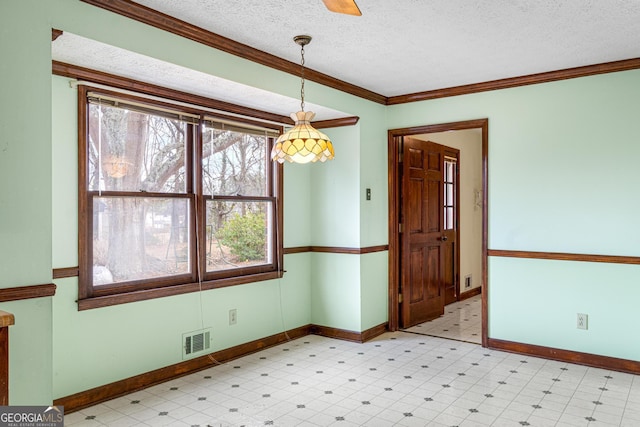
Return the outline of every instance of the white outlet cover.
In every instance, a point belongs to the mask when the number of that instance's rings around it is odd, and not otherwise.
[[[577,316],[577,328],[580,329],[587,330],[588,328],[588,314],[578,313]]]

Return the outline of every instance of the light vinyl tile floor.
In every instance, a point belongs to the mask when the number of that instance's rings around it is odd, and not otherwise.
[[[465,300],[452,303],[446,306],[444,315],[436,319],[405,329],[405,331],[420,334],[445,338],[481,344],[482,319],[481,308],[481,304],[482,298],[480,294],[471,298]]]
[[[485,349],[478,345],[400,331],[386,334],[362,344],[310,335],[244,357],[67,415],[66,426],[197,426],[201,427],[258,426],[434,426],[480,426],[564,426],[640,426],[640,376],[633,375]]]

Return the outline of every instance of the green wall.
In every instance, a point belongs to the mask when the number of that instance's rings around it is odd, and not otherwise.
[[[49,87],[51,64],[50,44],[51,34],[45,14],[34,12],[40,6],[33,2],[2,1],[0,5],[0,130],[0,288],[51,283],[52,234],[51,211],[51,92]],[[51,350],[52,332],[51,297],[0,304],[0,309],[13,313],[17,324],[10,327],[10,367],[9,383],[11,404],[46,404],[51,401],[51,375],[52,371]]]
[[[370,104],[362,109],[360,122],[360,185],[359,190],[360,210],[359,214],[360,244],[361,248],[388,244],[388,177],[386,107],[376,104]],[[363,331],[387,322],[388,316],[388,250],[365,254],[359,257],[360,265],[360,307],[361,321],[360,330]],[[371,199],[366,201],[366,189],[371,189]]]
[[[327,129],[326,132],[335,143],[336,155],[334,160],[319,164],[310,164],[311,178],[311,214],[310,218],[311,244],[315,246],[344,247],[358,248],[360,238],[358,218],[359,208],[359,177],[360,163],[358,154],[360,143],[360,125],[349,127]],[[311,280],[312,294],[311,318],[313,324],[355,331],[361,331],[360,306],[360,257],[356,255],[325,253],[313,253],[312,258]]]
[[[359,155],[360,169],[360,191],[359,195],[360,205],[360,247],[367,247],[388,244],[388,193],[387,132],[389,128],[386,123],[387,107],[376,104],[368,104],[362,108],[358,115],[360,115],[360,151]],[[366,200],[366,188],[371,188],[371,200]]]
[[[335,143],[336,156],[333,160],[322,163],[315,163],[308,166],[311,171],[311,180],[309,189],[311,193],[311,244],[319,246],[348,247],[359,247],[360,232],[359,227],[360,160],[358,155],[360,143],[360,125],[349,127],[343,127],[323,130],[328,134]]]
[[[388,111],[388,127],[392,128],[484,118],[489,118],[489,225],[488,249],[640,256],[640,224],[638,220],[640,177],[637,170],[637,161],[640,157],[640,121],[636,118],[640,107],[640,70],[634,70],[390,107]],[[637,301],[640,266],[490,257],[489,263],[489,337],[640,361],[640,349],[631,338],[637,334],[631,301]],[[576,330],[576,313],[589,314],[589,331]]]
[[[501,258],[490,258],[489,267],[491,271],[489,301],[491,308],[489,316],[490,336],[508,340],[640,361],[640,341],[636,339],[638,323],[634,319],[640,297],[640,270],[639,266],[614,264]],[[588,331],[576,329],[576,313],[588,313]]]
[[[388,321],[388,251],[382,251],[366,254],[360,256],[360,279],[361,293],[360,297],[361,323],[360,330],[364,331],[384,323]]]
[[[385,110],[375,105],[368,105],[359,111],[360,121],[356,126],[329,129],[325,130],[336,143],[336,158],[330,162],[311,165],[311,188],[313,192],[311,200],[311,245],[318,246],[357,248],[387,244],[387,205],[386,168],[375,164],[386,162],[386,130],[382,118]],[[311,319],[313,324],[360,332],[387,322],[387,264],[387,251],[366,255],[314,253],[311,273],[312,303]],[[365,195],[366,188],[371,188],[372,200],[367,201]],[[376,165],[375,171],[369,172],[371,164]]]

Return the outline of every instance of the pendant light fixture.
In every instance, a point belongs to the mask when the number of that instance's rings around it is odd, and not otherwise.
[[[271,156],[272,160],[282,163],[286,160],[290,162],[301,163],[306,163],[319,161],[323,162],[334,158],[334,152],[332,143],[326,135],[313,127],[310,122],[315,117],[315,113],[310,111],[304,112],[304,86],[305,82],[304,75],[304,47],[311,42],[311,36],[305,35],[300,35],[293,38],[294,42],[301,46],[301,110],[296,113],[292,113],[291,116],[295,123],[294,127],[283,134],[277,139],[272,149]]]

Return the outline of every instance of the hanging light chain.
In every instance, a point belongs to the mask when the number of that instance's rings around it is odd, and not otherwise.
[[[304,56],[304,49],[305,43],[301,44],[301,97],[301,111],[304,111],[304,104],[305,106],[304,97],[305,93],[304,91],[305,81],[304,72],[305,68],[304,67],[305,63]]]

